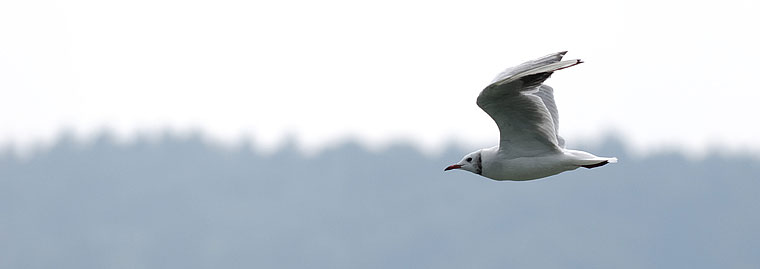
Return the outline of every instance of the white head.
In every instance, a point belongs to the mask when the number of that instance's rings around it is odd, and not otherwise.
[[[481,150],[479,150],[465,155],[461,161],[455,164],[449,166],[444,169],[444,171],[455,169],[459,169],[469,171],[476,174],[482,174],[481,154]]]

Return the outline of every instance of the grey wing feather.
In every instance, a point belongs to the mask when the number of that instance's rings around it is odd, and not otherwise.
[[[535,94],[535,95],[539,96],[550,113],[552,119],[557,140],[560,147],[564,148],[565,142],[563,138],[559,134],[559,121],[558,110],[555,101],[554,102],[553,89],[549,85],[542,84],[539,89]]]
[[[541,98],[535,94],[539,85],[551,74],[543,73],[543,76],[527,76],[522,79],[516,80],[507,84],[492,84],[482,91],[476,103],[496,122],[500,132],[499,150],[511,156],[537,156],[551,152],[559,151],[558,142],[556,138],[552,117]]]
[[[565,52],[559,52],[507,69],[498,76],[493,83],[484,89],[478,97],[477,103],[496,123],[500,132],[500,138],[499,151],[510,156],[536,156],[559,151],[564,145],[564,140],[557,135],[558,127],[558,115],[551,87],[541,85],[555,71],[579,64],[581,60],[560,61]]]

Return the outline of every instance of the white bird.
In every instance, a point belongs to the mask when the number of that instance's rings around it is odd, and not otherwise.
[[[618,162],[616,157],[599,157],[583,151],[564,149],[565,140],[558,135],[558,112],[554,100],[552,87],[541,84],[551,76],[553,72],[583,63],[580,59],[561,61],[566,51],[549,55],[509,68],[498,75],[491,84],[481,91],[477,99],[477,105],[489,115],[496,123],[500,132],[500,144],[490,148],[481,149],[468,154],[458,163],[448,166],[444,171],[459,169],[469,171],[494,180],[510,180],[521,181],[542,178],[581,167],[592,168]]]

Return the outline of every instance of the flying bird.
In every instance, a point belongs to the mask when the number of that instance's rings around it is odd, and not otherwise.
[[[465,170],[498,181],[506,180],[521,181],[542,178],[582,167],[593,168],[617,162],[617,157],[599,157],[587,152],[563,148],[566,142],[558,134],[558,112],[554,99],[552,88],[542,83],[550,77],[553,72],[583,63],[580,59],[561,61],[566,51],[548,55],[507,69],[499,74],[492,83],[482,90],[477,99],[477,105],[489,115],[496,123],[500,132],[499,145],[478,150],[466,155],[457,163],[446,167],[444,171],[455,169]]]

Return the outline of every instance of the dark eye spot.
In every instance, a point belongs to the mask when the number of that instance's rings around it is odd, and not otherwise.
[[[470,158],[469,156],[466,160],[467,162],[471,162],[472,160],[471,156]]]

